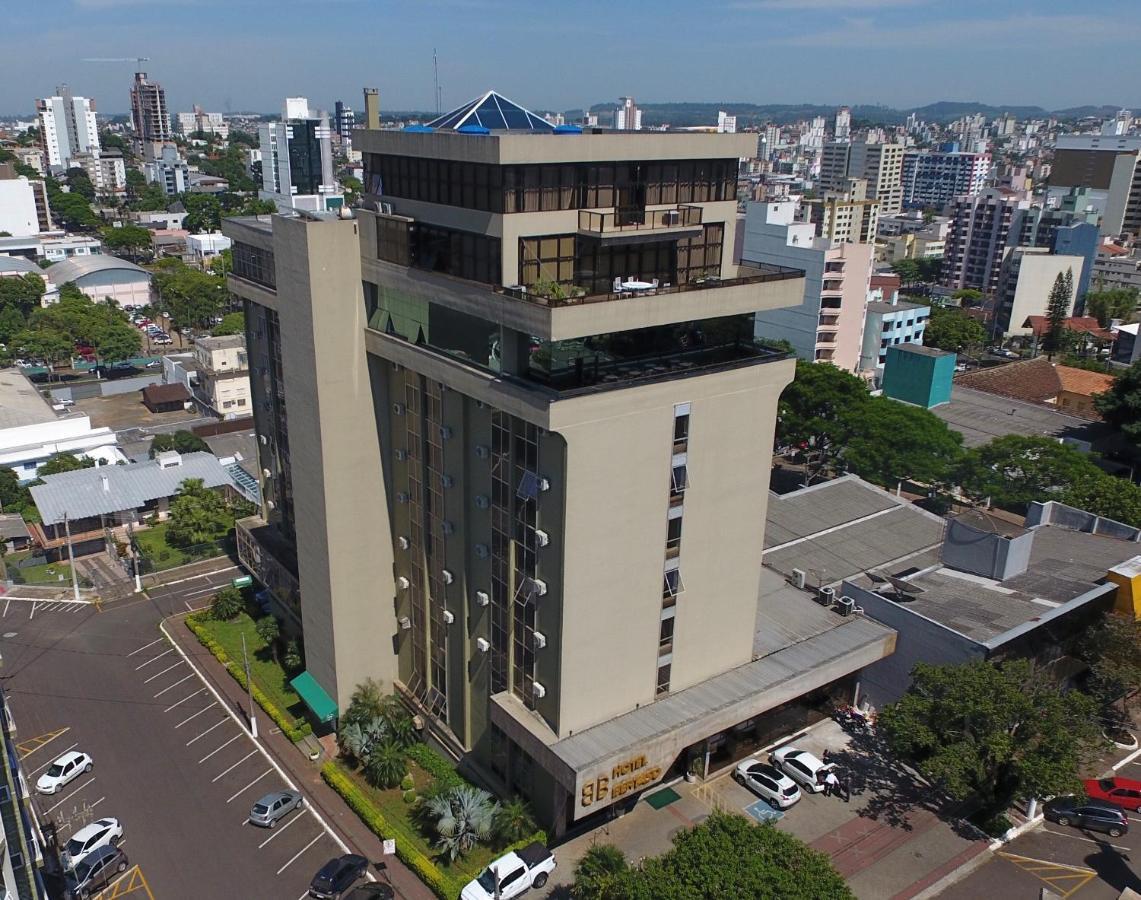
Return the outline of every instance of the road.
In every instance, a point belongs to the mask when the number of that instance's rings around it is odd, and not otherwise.
[[[327,859],[345,852],[315,811],[305,808],[269,831],[245,824],[250,806],[259,796],[287,785],[283,775],[250,737],[229,705],[206,686],[188,660],[162,636],[158,624],[167,613],[205,604],[209,592],[235,575],[229,569],[156,589],[156,600],[140,596],[98,611],[91,606],[13,600],[0,618],[2,677],[17,726],[26,777],[31,784],[55,757],[72,748],[92,754],[96,768],[52,797],[35,797],[40,819],[56,822],[62,840],[93,819],[110,815],[121,819],[125,829],[124,851],[145,876],[154,897],[230,897],[300,900],[312,876]]]

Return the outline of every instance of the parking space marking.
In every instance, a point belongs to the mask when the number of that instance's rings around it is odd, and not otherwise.
[[[238,797],[242,793],[247,790],[273,771],[272,768],[268,769],[244,787],[242,788],[227,799],[226,803],[228,804]]]
[[[1098,874],[1090,868],[1066,865],[1005,852],[997,852],[997,856],[1004,858],[1034,877],[1044,882],[1064,900],[1075,893]]]
[[[1131,848],[1119,845],[1109,844],[1105,841],[1098,840],[1064,832],[1059,832],[1043,827],[1043,831],[1054,835],[1082,841],[1100,846],[1109,846],[1122,851],[1130,852]]]
[[[3,614],[4,617],[6,617],[11,601],[11,599],[8,599],[5,604]]]
[[[177,667],[183,664],[181,660],[144,680],[144,685],[158,678]]]
[[[136,671],[138,671],[150,664],[172,652],[173,652],[173,648],[169,648],[136,667]]]
[[[257,753],[256,747],[240,760],[212,779],[212,783],[216,782]]]
[[[50,732],[27,739],[16,744],[19,755],[19,759],[23,760],[38,750],[50,743],[70,730],[70,727],[66,727],[53,732]]]
[[[94,896],[93,900],[115,900],[126,895],[137,893],[151,900],[155,899],[140,867],[135,865],[98,894]]]
[[[175,726],[176,729],[181,727],[199,715],[218,705],[216,700],[208,706],[198,711]]]
[[[164,708],[164,713],[168,712],[190,699],[199,695],[205,692],[204,688],[192,692],[194,693],[188,695],[165,709]]]
[[[60,805],[91,784],[96,780],[93,776],[73,791],[51,806],[45,812],[50,813]]]
[[[186,746],[189,746],[196,742],[217,728],[227,723],[230,719],[224,718],[194,738],[187,742]]]
[[[37,606],[37,602],[33,602],[31,606],[29,616],[29,620],[33,619]]]
[[[56,757],[49,760],[28,774],[30,776],[36,775],[40,772],[49,767],[58,757]],[[75,749],[78,745],[78,743],[73,743],[72,745],[63,751],[60,755],[61,756]]]
[[[279,875],[318,841],[322,836],[321,832],[311,840],[311,841],[280,868],[275,874]]]
[[[134,650],[127,654],[128,658],[137,654],[159,643],[163,642],[165,638],[161,637],[153,641]]]
[[[269,837],[259,845],[258,849],[264,848],[269,842],[282,833],[289,827],[296,822],[302,819],[307,810],[303,809],[301,811],[282,826],[273,830]]]
[[[154,699],[158,697],[177,686],[194,677],[192,672],[170,686],[164,688],[154,695]]]
[[[198,761],[200,765],[217,753],[224,749],[235,741],[239,739],[242,735],[239,733]]]

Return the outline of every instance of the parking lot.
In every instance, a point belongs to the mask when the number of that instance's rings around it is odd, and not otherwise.
[[[1062,897],[1075,897],[1081,900],[1106,900],[1118,897],[1127,887],[1141,892],[1141,880],[1136,871],[1141,856],[1141,815],[1129,811],[1131,831],[1119,838],[1047,822],[1022,835],[995,853],[989,861],[940,895],[948,900],[966,900],[986,895],[995,895],[1008,897],[1037,896],[1040,889],[1048,889]],[[1116,775],[1141,780],[1141,758],[1122,766]]]
[[[17,726],[21,757],[29,785],[60,755],[74,748],[92,755],[96,766],[53,795],[35,797],[40,820],[55,822],[61,845],[77,830],[97,818],[113,815],[124,825],[123,847],[134,867],[126,873],[138,895],[301,899],[314,872],[328,859],[347,851],[310,807],[291,814],[270,831],[245,823],[252,803],[265,794],[291,785],[244,729],[241,717],[205,685],[187,660],[156,630],[161,610],[148,599],[138,599],[104,611],[67,604],[12,600],[0,622],[3,677]]]

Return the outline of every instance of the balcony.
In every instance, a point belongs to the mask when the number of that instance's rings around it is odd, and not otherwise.
[[[682,236],[700,233],[703,224],[701,207],[690,205],[679,205],[661,209],[617,209],[606,211],[581,210],[579,214],[578,231],[581,235],[603,239],[639,237],[650,235]]]

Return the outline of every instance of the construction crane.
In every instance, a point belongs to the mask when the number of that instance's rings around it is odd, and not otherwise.
[[[94,63],[108,63],[131,62],[135,62],[137,71],[141,71],[143,67],[142,63],[150,61],[149,57],[133,57],[131,58],[85,58],[80,61]]]

